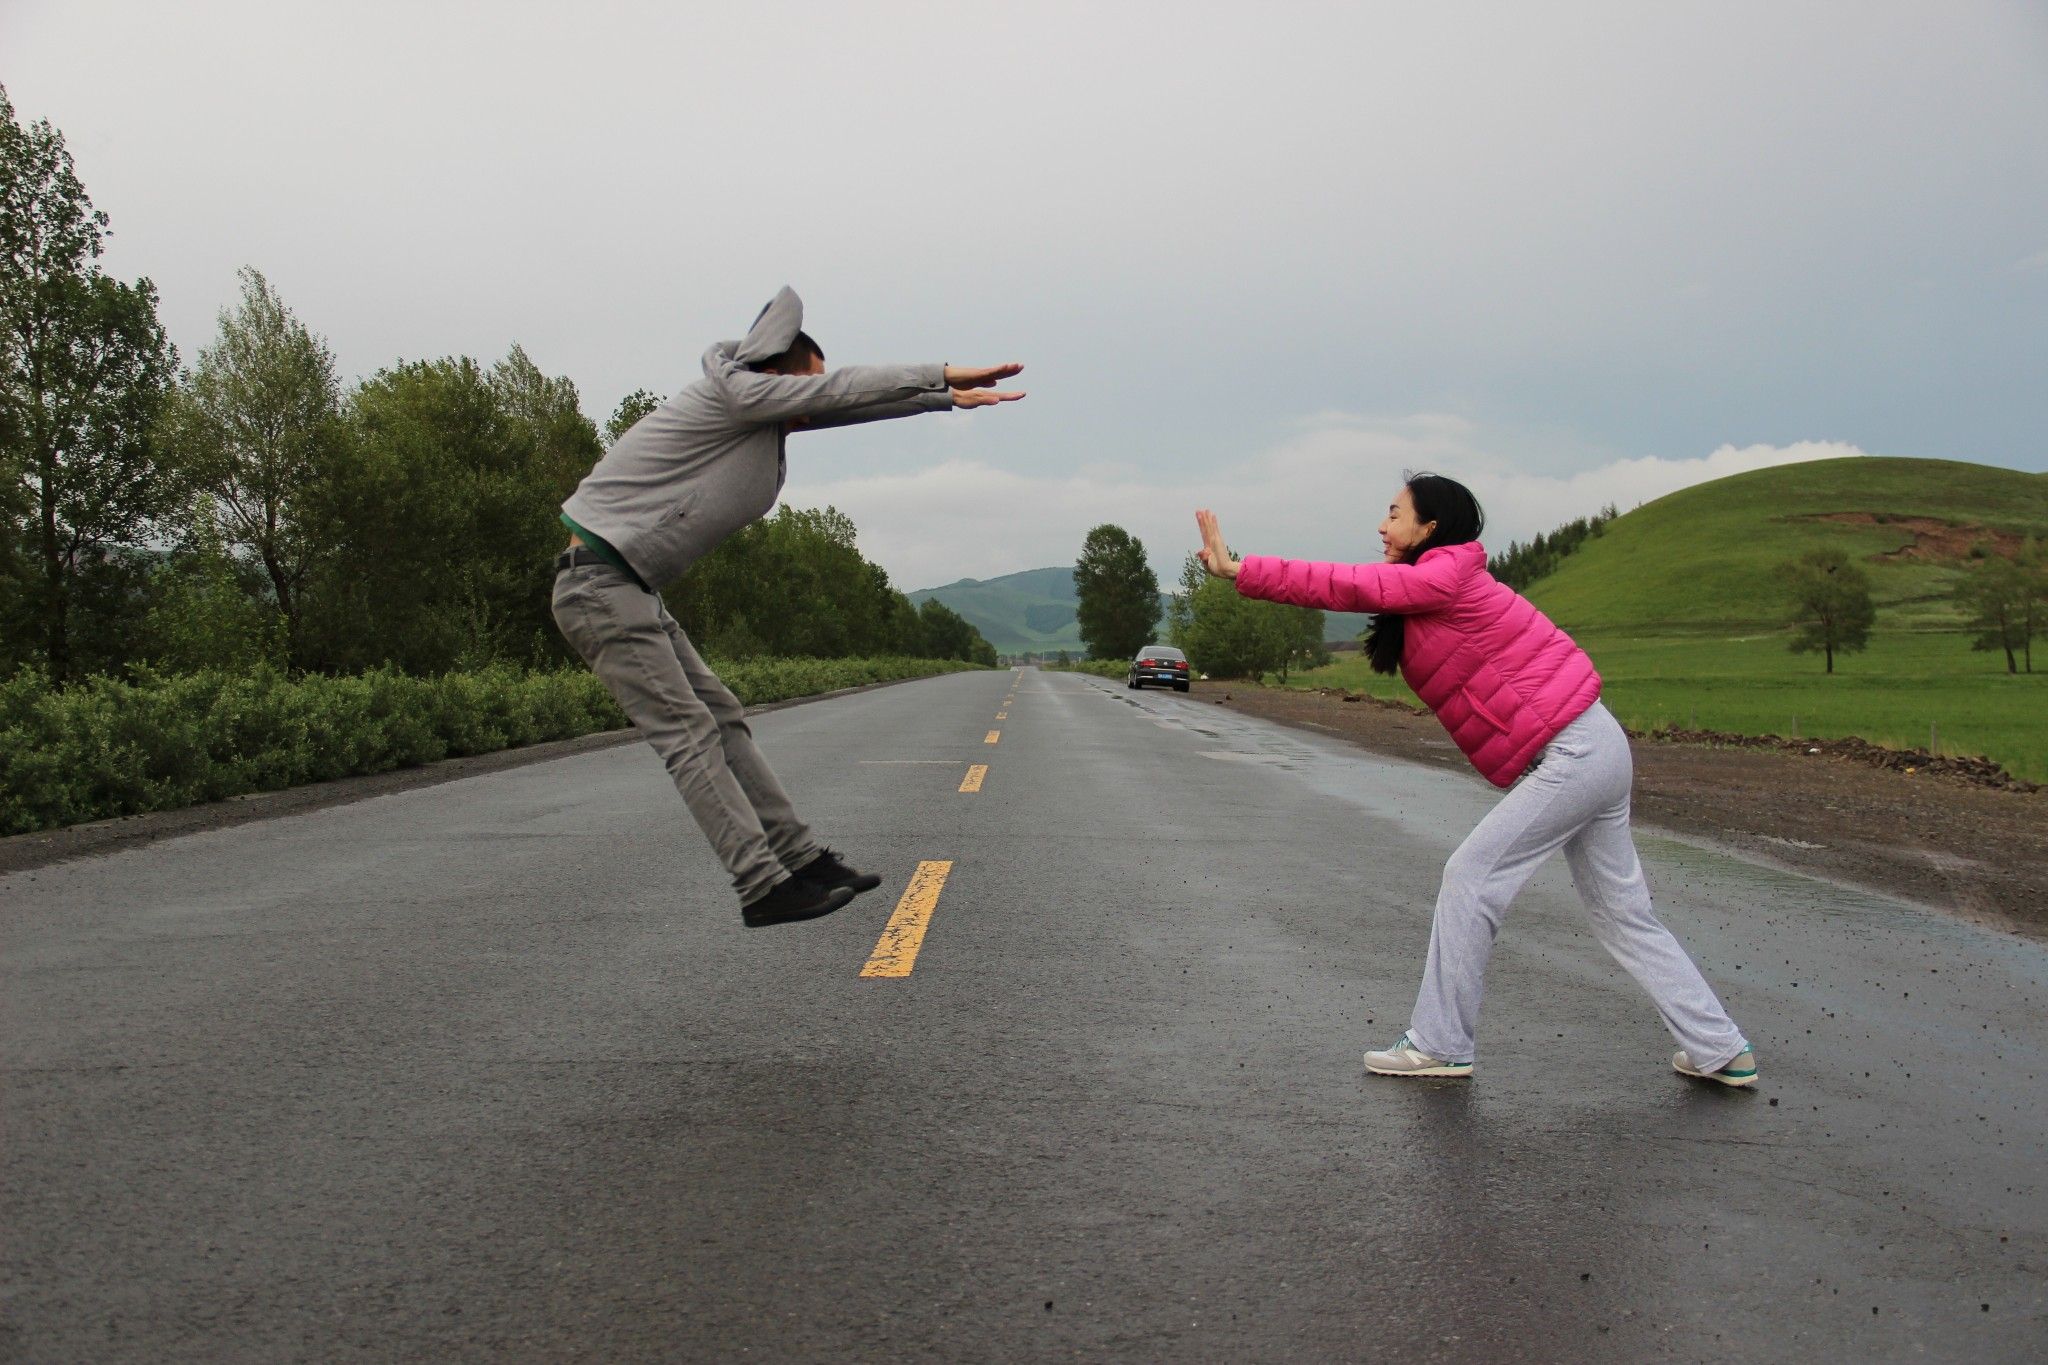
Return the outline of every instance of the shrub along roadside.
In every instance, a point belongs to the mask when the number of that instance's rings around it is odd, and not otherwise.
[[[1129,670],[1129,660],[1107,660],[1081,660],[1064,664],[1050,663],[1038,665],[1044,671],[1063,671],[1084,673],[1105,678],[1123,679]]]
[[[387,669],[346,677],[311,675],[294,680],[273,669],[160,676],[143,673],[134,683],[101,676],[59,691],[37,670],[25,670],[0,685],[0,835],[34,832],[92,820],[170,809],[256,792],[404,767],[622,727],[626,720],[593,674],[577,669],[533,672],[497,665],[477,672],[418,677]],[[768,659],[712,664],[743,703],[762,704],[864,684],[953,672],[975,667],[958,661],[886,657],[862,659]]]

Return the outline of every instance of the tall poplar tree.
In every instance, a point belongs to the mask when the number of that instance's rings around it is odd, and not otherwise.
[[[322,547],[305,514],[319,482],[330,476],[345,435],[334,357],[323,341],[294,316],[260,272],[247,266],[240,272],[242,299],[236,310],[220,312],[218,334],[182,385],[171,428],[180,474],[199,496],[193,513],[208,520],[225,546],[243,548],[261,565],[284,623],[289,653],[298,661],[302,589]]]
[[[87,197],[61,134],[45,120],[24,127],[0,87],[0,473],[5,476],[7,531],[17,563],[30,567],[31,581],[20,584],[49,674],[60,683],[73,676],[72,603],[81,571],[143,537],[153,517],[166,507],[169,489],[158,468],[153,429],[175,371],[176,355],[157,318],[155,287],[145,278],[131,285],[107,277],[98,266],[110,220]]]

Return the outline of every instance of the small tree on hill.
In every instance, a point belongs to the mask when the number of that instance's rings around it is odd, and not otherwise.
[[[1822,650],[1826,661],[1826,672],[1832,674],[1835,654],[1864,650],[1875,615],[1867,573],[1850,562],[1845,552],[1835,547],[1824,547],[1807,552],[1787,566],[1786,573],[1792,605],[1792,623],[1797,629],[1788,646],[1795,653]]]
[[[2030,540],[2017,559],[2008,559],[1987,548],[1956,586],[1955,600],[1967,615],[1967,627],[1976,633],[1971,648],[1978,650],[2003,649],[2010,674],[2020,672],[2018,655],[2024,655],[2027,672],[2031,673],[2031,640],[2048,621],[2048,577],[2038,543]]]
[[[1082,639],[1093,659],[1129,658],[1150,641],[1159,610],[1157,579],[1147,560],[1142,544],[1117,525],[1102,524],[1089,531],[1073,575],[1078,598],[1077,621]]]

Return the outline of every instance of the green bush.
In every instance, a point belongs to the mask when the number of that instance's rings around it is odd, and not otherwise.
[[[61,691],[31,668],[0,684],[0,834],[23,833],[214,800],[619,728],[626,720],[596,677],[581,669],[528,671],[496,664],[475,672],[416,678],[387,668],[352,676],[310,675],[296,680],[267,665],[242,673],[208,671],[166,677],[139,669],[133,682],[98,676]],[[886,657],[863,659],[758,659],[714,666],[744,703],[760,704],[862,685],[974,668],[959,661]]]
[[[1130,666],[1130,660],[1082,660],[1065,664],[1042,664],[1038,666],[1046,671],[1068,671],[1121,680],[1126,676]]]

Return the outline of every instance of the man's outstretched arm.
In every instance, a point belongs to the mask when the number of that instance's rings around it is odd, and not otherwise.
[[[985,406],[1018,400],[1026,396],[1024,392],[995,390],[993,385],[1020,372],[1021,362],[989,367],[945,367],[944,375],[949,387],[942,394],[921,395],[914,399],[885,401],[808,417],[798,429],[820,429],[891,419],[957,407],[962,408]]]
[[[922,401],[929,405],[918,410],[943,410],[949,406],[981,406],[993,402],[1008,401],[1023,394],[997,396],[991,385],[1021,370],[1021,364],[975,367],[928,365],[882,366],[847,366],[819,375],[789,375],[748,370],[730,361],[726,370],[710,375],[729,414],[737,421],[762,424],[804,418],[815,419],[886,403]],[[961,394],[975,395],[963,401]]]

